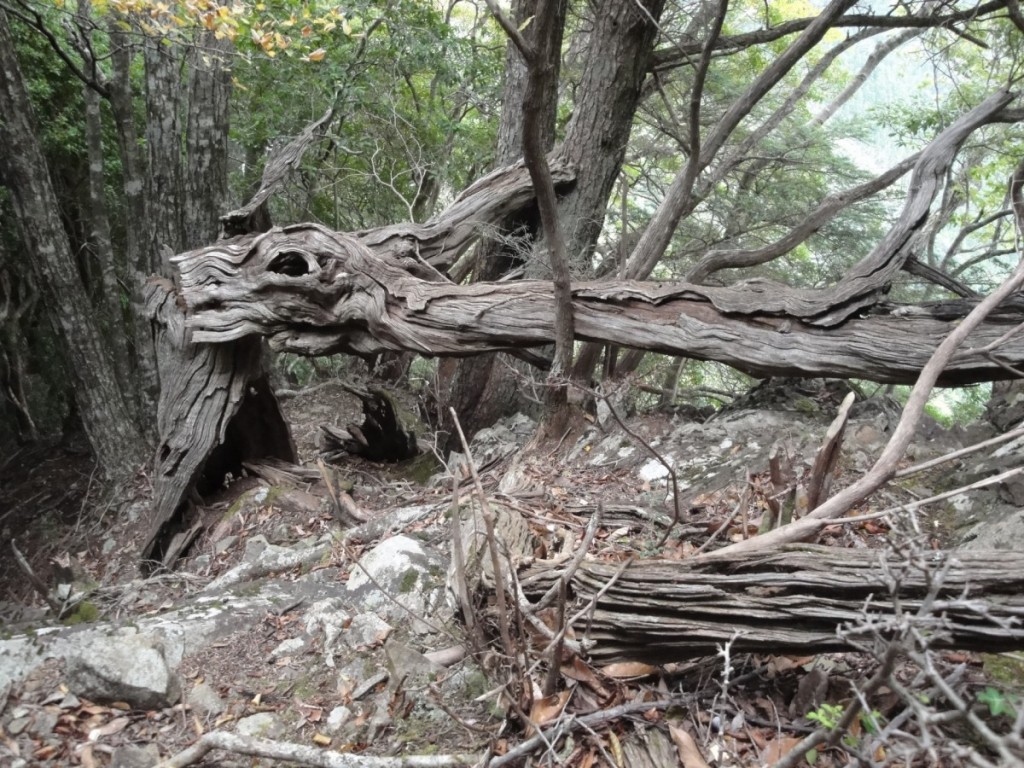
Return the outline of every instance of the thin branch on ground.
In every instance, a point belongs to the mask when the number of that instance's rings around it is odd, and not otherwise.
[[[450,768],[476,765],[477,755],[413,755],[401,757],[375,757],[340,753],[304,745],[243,736],[219,731],[214,731],[206,734],[190,747],[157,764],[156,768],[180,768],[197,763],[213,750],[221,750],[248,756],[296,763],[313,768]]]

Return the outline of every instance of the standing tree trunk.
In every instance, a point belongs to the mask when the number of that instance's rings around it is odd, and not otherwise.
[[[566,249],[572,272],[577,276],[590,274],[590,259],[603,225],[608,199],[621,169],[634,117],[650,61],[664,0],[611,0],[596,11],[587,45],[582,77],[576,92],[580,95],[557,156],[572,165],[576,173],[576,184],[560,201],[559,216],[566,235]],[[522,407],[521,400],[512,399],[517,389],[516,370],[499,356],[489,356],[488,362],[464,361],[450,399],[471,433]],[[508,68],[502,107],[501,141],[517,140],[516,157],[521,149],[521,132],[512,132],[505,123],[510,109],[521,110],[526,68]],[[528,277],[550,278],[551,274],[538,260],[527,264]],[[550,120],[554,118],[555,101],[552,94]],[[496,279],[499,275],[487,274],[484,279]],[[532,15],[532,8],[517,23]],[[510,87],[518,89],[514,96]]]
[[[182,137],[179,119],[182,63],[179,46],[164,43],[163,38],[146,36],[143,43],[146,89],[145,98],[147,118],[145,136],[148,153],[148,165],[146,177],[146,228],[149,238],[143,241],[143,257],[150,264],[146,274],[162,273],[161,254],[184,251],[183,219],[181,206],[182,180]]]
[[[145,160],[142,154],[135,117],[134,96],[131,78],[134,49],[132,39],[122,26],[124,20],[113,14],[108,24],[111,53],[111,75],[108,82],[108,94],[121,164],[122,184],[127,220],[131,222],[147,221],[146,200]],[[155,355],[149,321],[142,310],[144,281],[159,268],[158,255],[150,251],[145,228],[138,226],[126,226],[125,231],[123,266],[131,295],[132,368],[135,387],[134,391],[139,413],[151,416],[156,412],[158,389]]]
[[[217,40],[211,31],[201,35],[197,45],[191,48],[188,56],[189,80],[186,131],[186,160],[183,173],[185,194],[183,208],[185,248],[192,249],[217,238],[220,228],[219,216],[228,211],[228,149],[229,101],[231,84],[230,73],[225,60],[231,42],[227,40]]]
[[[515,370],[525,365],[499,353],[492,353],[459,360],[442,360],[438,368],[439,387],[443,393],[441,400],[456,410],[465,433],[469,436],[502,418],[529,407],[519,395],[519,384]],[[528,71],[522,56],[511,39],[506,46],[505,80],[502,95],[495,168],[514,164],[523,156],[523,103],[527,85]],[[506,219],[498,225],[504,235],[523,235],[524,242],[520,249],[506,240],[492,240],[479,244],[473,278],[478,282],[497,280],[529,259],[523,251],[538,229],[538,219],[535,209]],[[557,108],[557,88],[560,59],[550,62],[555,68],[547,88],[539,94],[534,119],[540,134],[540,143],[547,152],[554,146]],[[512,9],[512,20],[518,29],[536,14],[537,0],[516,0]],[[557,31],[556,51],[561,48],[567,2],[560,4],[559,15],[553,22],[552,31]],[[522,32],[528,42],[535,41],[537,25],[530,23]],[[447,447],[456,451],[460,443],[453,428]],[[441,418],[448,419],[447,408]]]
[[[0,153],[0,175],[10,192],[22,238],[38,267],[41,281],[49,295],[52,319],[63,341],[68,365],[76,382],[75,397],[90,442],[105,473],[111,477],[124,477],[140,464],[144,456],[139,431],[120,387],[120,378],[94,316],[58,213],[58,206],[38,139],[37,127],[15,54],[6,14],[0,10],[0,141],[6,147],[18,150]]]
[[[129,337],[122,306],[122,292],[115,255],[106,195],[106,189],[101,96],[94,83],[84,83],[83,88],[83,99],[85,110],[85,135],[88,160],[88,233],[100,270],[102,293],[98,306],[105,319],[105,330],[115,362],[119,370],[130,371]],[[82,35],[88,35],[91,9],[90,0],[79,0],[77,15]],[[86,38],[86,50],[92,52],[91,36]],[[95,68],[95,59],[90,59],[88,63]]]

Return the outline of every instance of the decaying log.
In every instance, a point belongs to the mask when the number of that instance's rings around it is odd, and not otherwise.
[[[334,460],[344,453],[361,456],[372,461],[396,462],[412,458],[420,453],[413,428],[399,412],[391,396],[380,388],[363,389],[343,384],[344,389],[360,399],[365,419],[361,425],[350,424],[344,429],[327,425],[321,425],[321,447],[325,457]]]
[[[177,303],[173,286],[166,280],[152,280],[147,287],[147,309],[156,332],[160,386],[157,420],[160,441],[154,463],[153,496],[148,533],[142,547],[141,558],[171,564],[196,531],[190,528],[186,519],[193,490],[203,496],[221,487],[228,473],[240,477],[243,461],[275,458],[294,463],[297,457],[290,433],[261,364],[260,339],[252,337],[226,344],[193,343],[188,339],[184,313]]]
[[[371,251],[358,239],[307,223],[229,241],[174,257],[181,276],[181,294],[189,309],[188,323],[197,342],[221,343],[266,334],[274,347],[308,355],[348,352],[365,355],[385,350],[411,350],[425,355],[458,356],[539,346],[553,342],[554,304],[550,283],[538,281],[452,285],[420,264],[411,275],[407,261]],[[956,324],[947,301],[943,305],[944,318],[933,317],[926,305],[855,318],[833,328],[818,328],[779,313],[778,291],[756,283],[727,289],[746,292],[746,312],[732,315],[715,308],[707,287],[680,283],[619,281],[578,283],[573,290],[576,337],[580,339],[722,362],[757,376],[851,377],[902,383],[913,382],[935,348]],[[1013,374],[982,352],[959,354],[938,380],[943,386],[1006,378]],[[969,341],[975,350],[995,341],[1022,318],[1016,305],[991,314]],[[1024,336],[1017,334],[999,346],[1002,363],[1024,365]],[[773,308],[760,314],[755,310],[764,303]],[[963,314],[974,304],[964,301]]]
[[[789,545],[769,554],[755,553],[717,561],[636,561],[615,577],[621,563],[584,561],[571,580],[578,604],[584,605],[606,587],[593,612],[585,615],[574,628],[578,639],[588,638],[594,643],[589,652],[596,660],[674,661],[711,653],[734,637],[733,651],[817,653],[850,649],[836,633],[838,627],[857,625],[865,610],[876,616],[883,632],[894,611],[884,576],[886,572],[899,574],[899,599],[905,614],[915,614],[925,599],[934,574],[950,563],[926,626],[937,648],[957,648],[992,652],[1024,649],[1024,553],[967,551],[925,553],[926,561],[906,568],[898,557],[880,551],[846,550],[810,545]],[[534,599],[546,592],[559,573],[537,569],[521,576],[527,594]]]

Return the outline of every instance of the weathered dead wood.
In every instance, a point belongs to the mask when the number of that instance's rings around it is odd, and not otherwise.
[[[260,187],[247,204],[220,217],[221,226],[224,237],[267,231],[272,226],[267,204],[272,194],[284,183],[287,178],[299,165],[307,149],[317,138],[321,137],[333,119],[334,109],[332,105],[319,119],[308,125],[290,142],[277,150],[267,162],[263,172]]]
[[[591,656],[602,661],[619,660],[669,661],[713,653],[739,632],[732,646],[734,651],[817,653],[850,649],[836,634],[837,627],[857,624],[869,599],[870,612],[880,617],[882,631],[893,611],[882,567],[900,574],[899,598],[904,612],[913,614],[926,598],[935,571],[951,560],[935,605],[932,630],[936,647],[993,651],[1024,649],[1024,554],[1010,551],[927,553],[927,561],[904,567],[901,558],[878,551],[846,550],[808,545],[789,545],[776,552],[745,554],[726,561],[642,561],[631,563],[597,601],[595,610],[575,625],[576,636],[592,640]],[[606,587],[620,569],[621,563],[584,561],[571,581],[578,601],[585,604]],[[536,599],[554,583],[560,572],[535,569],[522,577],[529,596]]]
[[[230,241],[174,257],[196,342],[219,343],[266,334],[274,347],[303,354],[327,354],[343,351],[366,355],[385,350],[408,350],[427,355],[458,356],[551,344],[554,337],[554,303],[550,283],[539,281],[461,285],[424,280],[409,273],[400,259],[372,252],[355,238],[307,223]],[[803,376],[856,377],[888,382],[913,382],[936,347],[957,325],[944,302],[944,319],[933,318],[924,306],[887,315],[873,314],[828,329],[754,310],[763,303],[777,311],[779,286],[747,283],[745,315],[721,313],[703,294],[707,288],[681,283],[621,281],[580,283],[573,289],[576,338],[722,362],[758,376]],[[938,379],[941,386],[1007,378],[1012,373],[982,353],[957,356]],[[991,315],[971,336],[970,345],[977,350],[996,340],[1020,319],[1020,310],[1013,306]],[[1008,339],[1000,349],[1001,360],[1012,365],[1024,365],[1024,335]],[[964,302],[962,317],[975,302]]]
[[[419,265],[443,271],[450,267],[466,249],[500,222],[533,204],[534,192],[528,171],[521,162],[494,171],[479,179],[461,193],[450,207],[423,224],[401,223],[355,233],[356,237],[375,252],[403,260],[406,266]],[[556,191],[562,191],[575,181],[575,171],[567,162],[551,157],[549,161],[552,180]]]
[[[243,461],[271,457],[294,463],[297,455],[290,434],[262,367],[259,338],[248,338],[224,345],[189,342],[183,310],[178,306],[173,286],[166,280],[152,280],[147,286],[147,309],[155,330],[160,388],[157,417],[159,442],[154,462],[153,495],[148,534],[142,545],[141,558],[171,564],[189,537],[173,537],[188,525],[184,521],[193,491],[206,495],[222,485],[228,472],[240,477]]]
[[[302,486],[317,482],[320,478],[320,473],[316,470],[292,463],[274,459],[267,459],[260,461],[245,461],[241,464],[246,471],[263,479],[272,485],[295,486]]]
[[[344,453],[362,456],[372,461],[398,462],[415,457],[420,453],[414,429],[396,407],[393,398],[384,390],[374,387],[365,389],[343,384],[343,388],[361,400],[364,417],[362,425],[350,424],[344,429],[328,425],[321,425],[321,447],[326,458],[333,459]]]

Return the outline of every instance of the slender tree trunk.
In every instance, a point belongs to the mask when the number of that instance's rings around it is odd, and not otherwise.
[[[590,259],[603,226],[609,197],[622,167],[635,113],[640,102],[644,80],[649,66],[664,0],[610,0],[596,8],[581,80],[575,91],[579,96],[558,155],[577,168],[577,185],[561,202],[560,213],[566,229],[568,255],[574,271],[578,276],[587,277],[591,274]]]
[[[76,382],[74,390],[81,417],[98,460],[109,477],[124,477],[144,459],[139,433],[120,387],[120,378],[93,314],[58,214],[58,206],[50,181],[48,169],[37,139],[38,131],[16,57],[6,15],[0,10],[0,142],[6,147],[18,147],[18,152],[6,151],[0,154],[0,173],[10,192],[23,240],[37,266],[53,310],[52,317],[64,344],[68,365]]]
[[[533,410],[534,406],[521,397],[517,370],[524,370],[522,376],[529,376],[522,363],[497,352],[459,360],[442,361],[438,369],[438,387],[443,401],[455,408],[467,437],[518,410]],[[523,156],[523,105],[528,73],[525,62],[514,44],[510,40],[506,47],[505,75],[498,132],[495,167],[508,166]],[[517,266],[527,261],[528,254],[507,242],[495,240],[480,244],[473,278],[477,281],[491,281],[499,279]],[[558,60],[551,87],[544,89],[538,106],[536,119],[542,145],[548,151],[554,145],[557,104]],[[536,234],[539,222],[535,211],[516,216],[501,223],[499,227],[504,234]],[[512,18],[517,27],[535,15],[537,0],[516,0],[512,9]],[[563,8],[557,23],[559,48],[566,14]],[[453,428],[448,449],[458,449],[458,438]],[[527,40],[534,40],[534,25],[530,24],[523,32]]]
[[[230,44],[228,40],[216,40],[212,33],[204,33],[199,40],[199,45],[191,49],[188,59],[189,68],[186,146],[186,162],[183,175],[185,194],[183,206],[185,248],[194,248],[217,239],[220,230],[219,216],[229,211],[227,152],[231,80],[225,57]]]
[[[634,116],[641,97],[664,0],[612,0],[596,10],[586,49],[581,82],[576,90],[583,97],[577,102],[558,156],[574,165],[578,182],[559,203],[559,214],[566,236],[566,251],[573,274],[589,275],[591,254],[603,226],[608,199],[621,169]],[[519,386],[514,367],[499,356],[488,356],[490,360],[460,362],[451,400],[471,432],[489,425],[502,416],[524,407],[523,399],[514,396]],[[506,63],[506,78],[499,135],[499,160],[521,156],[521,124],[517,127],[526,81],[526,69],[517,53],[510,49]],[[550,279],[552,273],[537,259],[527,264],[527,276]],[[521,6],[515,20],[518,25],[534,13],[534,5]],[[549,123],[553,136],[555,95],[551,93]],[[497,279],[500,275],[483,271],[481,279]],[[441,370],[453,367],[449,362]],[[524,29],[529,34],[532,24]]]
[[[162,39],[146,36],[143,44],[146,88],[145,99],[147,117],[145,135],[148,152],[148,166],[146,176],[146,232],[149,236],[143,243],[143,257],[149,267],[145,274],[162,273],[161,255],[169,252],[173,254],[184,250],[183,218],[181,214],[182,184],[181,174],[182,156],[180,117],[181,65],[180,51],[176,45],[166,44]]]
[[[101,299],[97,304],[105,319],[105,328],[115,362],[119,370],[128,371],[130,358],[129,339],[122,302],[122,292],[115,255],[106,195],[106,187],[101,96],[94,88],[87,84],[82,86],[85,112],[85,135],[88,159],[88,234],[100,269]],[[88,30],[92,4],[87,0],[79,0],[77,15],[81,21],[79,29]]]

